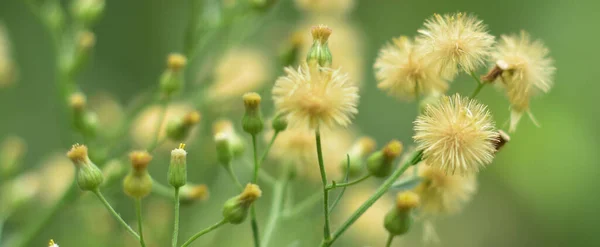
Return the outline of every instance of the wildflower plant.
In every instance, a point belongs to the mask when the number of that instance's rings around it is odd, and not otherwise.
[[[415,224],[429,225],[438,216],[458,213],[476,195],[478,174],[491,164],[501,147],[510,142],[510,137],[496,126],[492,113],[477,95],[487,85],[498,84],[508,97],[511,111],[510,131],[514,132],[522,114],[530,113],[530,101],[536,94],[548,92],[553,84],[554,67],[547,48],[524,31],[517,35],[503,35],[497,43],[482,20],[469,13],[435,14],[424,22],[416,37],[400,36],[383,46],[373,66],[378,88],[403,101],[417,101],[419,114],[414,121],[414,145],[391,139],[380,147],[369,135],[358,136],[351,125],[357,114],[360,95],[358,84],[345,68],[334,66],[337,54],[333,53],[328,39],[337,33],[326,25],[318,25],[309,30],[313,40],[306,54],[300,54],[299,38],[292,38],[282,59],[283,73],[271,83],[261,54],[236,47],[227,47],[218,52],[222,56],[212,74],[199,76],[212,84],[196,88],[190,78],[201,51],[214,35],[250,23],[256,24],[278,5],[278,1],[210,1],[190,0],[190,14],[182,51],[168,54],[165,66],[156,80],[156,90],[140,98],[117,126],[116,135],[103,135],[100,117],[91,106],[76,77],[92,55],[96,40],[93,27],[102,18],[106,2],[102,0],[73,0],[67,9],[58,1],[26,1],[51,34],[56,49],[59,96],[72,127],[82,144],[74,144],[66,154],[75,171],[74,181],[38,221],[24,227],[6,246],[31,247],[32,240],[65,205],[76,204],[81,191],[94,195],[132,240],[143,247],[164,245],[143,232],[155,225],[145,225],[142,209],[146,198],[158,195],[172,202],[173,222],[170,246],[185,247],[227,224],[236,225],[236,231],[249,231],[252,237],[252,242],[240,242],[237,246],[271,247],[276,231],[286,231],[279,223],[299,215],[303,210],[320,204],[322,234],[319,246],[333,246],[359,218],[383,196],[393,190],[398,192],[396,202],[389,205],[389,211],[378,220],[388,233],[387,246],[397,237],[407,234]],[[219,220],[190,236],[180,235],[180,208],[201,200],[208,204],[209,187],[192,180],[199,159],[203,165],[219,164],[227,175],[234,193],[223,204],[221,212],[209,212],[221,216]],[[13,192],[0,194],[0,224],[22,204],[32,200],[40,187],[26,181],[46,178],[20,171],[18,166],[25,149],[24,141],[14,137],[5,141],[0,150],[2,189]],[[331,220],[347,189],[377,179],[383,179],[360,206],[338,224]],[[133,201],[138,226],[132,228],[102,193],[120,181],[125,194]],[[349,0],[323,1],[297,0],[296,4],[309,15],[334,11],[333,16],[345,15],[355,4]],[[291,184],[311,181],[296,181],[317,173],[321,189],[297,203],[290,202]],[[4,27],[0,25],[0,85],[13,78],[13,62],[8,56]],[[129,129],[142,129],[139,122],[150,122],[149,143],[134,143],[135,152],[122,147]],[[470,94],[444,95],[462,72],[475,80],[474,91]],[[170,107],[180,102],[190,105],[180,116],[172,116]],[[153,121],[144,120],[134,121],[135,117],[150,107],[158,107],[152,112]],[[271,200],[267,218],[257,213],[261,200]],[[248,163],[252,171],[243,177],[239,163]],[[235,121],[216,109],[219,105],[231,112]],[[167,174],[155,174],[151,168],[163,166]],[[171,148],[168,164],[154,157],[166,157]],[[232,37],[231,44],[238,45],[242,37]],[[218,12],[217,17],[207,14],[204,8]],[[275,170],[264,165],[272,163],[280,164]],[[490,67],[487,73],[479,73],[486,64]],[[48,246],[59,246],[51,239]]]

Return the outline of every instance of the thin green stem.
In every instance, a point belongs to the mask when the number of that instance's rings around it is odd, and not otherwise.
[[[266,148],[263,152],[260,159],[260,164],[264,163],[268,154],[276,139],[280,132],[279,131],[275,131],[275,132]]]
[[[343,188],[340,193],[339,192],[336,198],[329,208],[329,211],[332,212],[333,210],[338,204],[343,196],[345,192],[347,187],[343,187]],[[347,161],[346,166],[346,170],[344,178],[344,183],[347,183],[349,178],[350,170],[350,158],[348,154],[346,156],[347,159],[345,160]]]
[[[165,198],[171,199],[175,198],[173,196],[173,193],[170,187],[168,187],[165,185],[156,181],[153,181],[152,188],[152,192]]]
[[[260,245],[259,231],[258,226],[256,214],[255,206],[256,205],[252,204],[250,209],[251,225],[253,236],[254,243],[255,247],[259,247]],[[258,176],[260,165],[258,158],[257,143],[256,135],[253,134],[252,137],[253,150],[254,158],[254,166],[253,183],[256,184],[258,180]]]
[[[482,89],[486,84],[487,83],[482,83],[480,79],[476,76],[474,72],[471,72],[470,75],[477,83],[477,86],[471,95],[470,98],[473,99],[479,94]]]
[[[262,180],[267,183],[271,185],[273,185],[276,181],[276,179],[272,176],[263,170],[259,170],[259,175],[258,173],[259,179],[260,180]],[[253,170],[254,169],[254,165],[249,161],[247,159],[241,161],[245,164],[244,165]]]
[[[353,181],[352,181],[345,183],[337,183],[327,186],[326,190],[332,190],[338,188],[351,186],[357,184],[366,180],[372,176],[369,174],[366,175]]]
[[[145,241],[144,240],[143,229],[143,225],[142,206],[142,199],[136,199],[135,205],[136,207],[136,212],[138,225],[138,229],[140,238],[140,243],[141,247],[146,247]]]
[[[99,190],[94,190],[96,191],[92,191],[98,198],[118,222],[125,227],[127,231],[139,241],[140,240],[140,236],[128,225],[112,207],[108,201],[107,201]]]
[[[275,230],[280,218],[283,207],[283,203],[286,189],[289,179],[289,175],[287,169],[282,175],[282,177],[277,182],[274,187],[273,195],[270,214],[267,223],[263,237],[262,247],[267,247]]]
[[[391,234],[388,236],[388,238],[385,246],[387,247],[391,247],[391,245],[395,236]]]
[[[228,222],[224,219],[222,219],[222,220],[215,224],[195,234],[182,245],[180,246],[182,247],[186,247],[188,246],[194,241],[198,238],[214,230],[227,223]]]
[[[174,188],[174,205],[175,203],[174,210],[174,226],[172,242],[172,247],[177,247],[178,236],[179,230],[179,213],[180,209],[179,190],[180,188],[176,187],[178,188]]]
[[[153,138],[150,144],[147,149],[150,153],[156,149],[161,143],[162,145],[162,141],[159,141],[160,134],[162,126],[167,114],[168,103],[169,99],[164,99],[162,100],[161,101],[161,109],[158,121],[154,129],[155,134],[154,132]]]
[[[243,186],[235,174],[232,167],[231,163],[230,163],[226,165],[225,168],[227,172],[231,178],[236,184],[240,189],[243,189]]]
[[[325,240],[321,243],[321,247],[326,247],[330,246],[336,240],[361,216],[380,198],[383,196],[394,183],[409,167],[418,163],[421,159],[422,155],[422,151],[418,151],[413,154],[411,158],[406,161],[403,165],[396,169],[388,179],[377,189],[375,193],[356,210],[342,225],[339,229],[335,231],[332,237],[329,241]]]
[[[323,188],[323,200],[324,222],[324,241],[327,242],[331,237],[329,214],[329,191],[327,188],[327,177],[323,160],[321,137],[319,129],[315,130],[315,136],[317,149],[317,153],[319,166]]]
[[[284,211],[283,216],[285,218],[291,218],[301,214],[305,211],[316,205],[320,201],[322,197],[322,193],[320,192],[312,195],[297,204],[297,206],[286,211]]]

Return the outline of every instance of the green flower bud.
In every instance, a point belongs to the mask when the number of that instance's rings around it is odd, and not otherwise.
[[[168,58],[167,65],[167,69],[163,73],[160,80],[160,87],[162,92],[164,96],[169,97],[180,90],[183,86],[184,76],[182,70],[187,64],[187,58],[180,54],[170,54]]]
[[[332,55],[330,50],[328,46],[328,39],[332,32],[331,29],[324,25],[319,25],[312,27],[311,31],[313,39],[313,43],[308,53],[306,61],[309,65],[313,65],[317,64],[322,67],[330,67],[332,63]]]
[[[245,108],[245,113],[242,120],[242,126],[244,131],[252,135],[256,135],[262,131],[264,127],[264,123],[260,109],[261,96],[258,94],[253,92],[251,93],[247,93],[243,96],[243,100]]]
[[[247,184],[243,192],[239,195],[229,199],[225,203],[223,209],[223,216],[229,223],[234,224],[239,224],[243,222],[247,216],[250,205],[255,201],[261,196],[262,192],[258,186],[254,184]]]
[[[168,172],[168,180],[169,184],[175,188],[179,188],[185,185],[187,181],[187,174],[186,159],[187,153],[184,149],[186,144],[179,144],[179,148],[172,150],[171,155],[171,160]]]
[[[102,167],[102,171],[105,178],[105,184],[111,184],[112,181],[115,181],[122,178],[126,171],[125,166],[119,159],[114,159],[109,161]]]
[[[183,202],[187,203],[191,203],[197,201],[204,201],[208,199],[209,197],[209,190],[207,186],[203,184],[197,185],[188,184],[182,187],[181,186],[180,195],[180,200]]]
[[[396,206],[385,215],[384,222],[384,226],[390,234],[395,236],[404,234],[408,232],[413,223],[412,209],[418,207],[419,203],[419,197],[414,192],[410,191],[406,191],[398,194]]]
[[[348,153],[350,162],[349,171],[349,176],[354,177],[358,176],[363,170],[363,163],[368,154],[374,151],[376,144],[372,138],[368,137],[362,137],[355,142],[351,148]],[[344,174],[346,173],[347,163],[346,158],[339,164]]]
[[[219,120],[213,124],[213,133],[215,137],[218,135],[222,135],[226,136],[229,141],[229,144],[233,158],[238,158],[242,156],[246,148],[245,142],[239,136],[234,129],[231,121],[227,120]]]
[[[186,139],[189,135],[193,126],[197,124],[200,120],[200,114],[196,111],[192,111],[184,116],[183,118],[170,122],[167,127],[167,135],[171,140],[178,141],[182,141]]]
[[[393,163],[394,159],[400,155],[403,148],[402,143],[396,140],[392,140],[381,150],[373,154],[368,158],[367,163],[367,169],[370,174],[375,177],[385,177],[391,174],[393,167]]]
[[[104,179],[102,171],[89,159],[88,154],[88,149],[85,145],[75,144],[67,154],[67,156],[73,163],[77,169],[76,176],[77,182],[80,189],[86,191],[92,191],[97,189],[102,183]]]
[[[71,6],[71,12],[76,21],[81,22],[85,27],[90,26],[94,24],[99,18],[102,14],[104,10],[105,6],[105,0],[75,0]]]
[[[232,150],[231,149],[230,140],[229,136],[225,133],[220,133],[215,136],[215,142],[217,158],[220,164],[226,166],[230,164],[233,158]]]
[[[131,171],[129,173],[125,178],[123,182],[123,188],[125,193],[129,196],[136,199],[141,199],[145,197],[151,193],[153,181],[147,170],[147,167],[152,159],[152,156],[148,152],[144,151],[135,151],[129,154],[130,160],[132,167]]]
[[[78,34],[76,43],[75,52],[73,59],[65,61],[65,70],[72,76],[74,76],[88,63],[91,53],[96,42],[96,38],[94,33],[85,29]]]
[[[282,114],[278,114],[272,121],[272,127],[276,132],[280,132],[285,130],[287,128],[288,124],[287,118],[286,116]]]
[[[74,128],[85,135],[94,137],[97,133],[98,127],[98,119],[96,114],[86,110],[87,103],[86,98],[84,94],[80,92],[76,92],[71,95],[69,99],[69,103],[72,111],[72,115]]]

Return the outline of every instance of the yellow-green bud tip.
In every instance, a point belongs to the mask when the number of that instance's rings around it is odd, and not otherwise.
[[[389,142],[383,150],[383,155],[384,153],[385,158],[390,159],[394,159],[401,154],[402,150],[403,150],[403,146],[401,142],[397,140],[393,140]]]
[[[88,150],[87,146],[79,144],[74,144],[71,149],[67,152],[67,156],[74,164],[78,165],[88,160]]]
[[[171,157],[174,159],[178,160],[185,159],[187,154],[187,153],[185,150],[185,146],[187,146],[183,143],[180,143],[178,148],[172,150],[171,153]]]
[[[254,184],[248,183],[245,188],[243,192],[240,194],[239,199],[244,202],[247,203],[251,203],[261,197],[262,193],[258,185]]]
[[[187,63],[187,59],[184,55],[176,53],[171,53],[173,54],[169,54],[167,61],[167,66],[170,70],[174,71],[178,71],[185,67]]]
[[[316,40],[323,44],[323,43],[327,42],[330,35],[331,35],[332,31],[328,26],[324,25],[320,24],[322,25],[319,25],[312,27],[311,32],[313,39],[314,40]]]
[[[79,111],[83,110],[86,106],[87,102],[86,98],[84,94],[80,92],[74,92],[69,98],[69,104],[72,110]]]
[[[148,152],[144,151],[134,151],[129,154],[130,161],[132,166],[134,170],[138,171],[142,171],[146,169],[153,157]]]
[[[374,139],[370,137],[361,137],[357,142],[357,144],[362,154],[365,155],[374,151],[376,146],[376,143]]]
[[[83,31],[79,34],[78,41],[78,46],[82,49],[86,50],[94,47],[94,46],[96,42],[96,38],[94,33],[89,31]]]
[[[244,94],[243,97],[244,106],[247,108],[252,109],[256,109],[260,104],[261,100],[261,96],[257,93],[253,92],[251,92]]]
[[[410,191],[406,191],[404,192],[398,193],[396,201],[396,205],[399,210],[407,210],[415,208],[419,206],[420,202],[419,196],[414,192]]]
[[[200,113],[197,111],[192,111],[185,115],[183,119],[183,123],[188,126],[194,125],[198,123],[200,121],[201,117]]]

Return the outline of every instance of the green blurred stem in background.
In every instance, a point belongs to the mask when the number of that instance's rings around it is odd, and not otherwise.
[[[388,237],[387,242],[386,240],[386,245],[384,246],[388,247],[391,247],[392,241],[393,243],[394,235],[390,234]]]
[[[120,216],[112,207],[108,201],[107,201],[99,190],[98,190],[93,191],[93,192],[103,204],[107,209],[120,224],[123,225],[130,234],[136,238],[136,240],[140,241],[140,237]]]
[[[479,94],[482,89],[487,83],[482,83],[480,79],[479,79],[475,73],[476,72],[469,72],[470,76],[477,82],[477,86],[473,92],[470,97],[471,99],[475,99],[475,97]]]
[[[140,243],[141,247],[146,247],[144,239],[143,230],[143,225],[142,206],[142,199],[136,199],[135,202],[137,218],[138,228],[140,239]]]
[[[270,213],[265,230],[263,237],[262,247],[268,247],[269,243],[279,221],[280,220],[283,208],[283,203],[285,199],[285,194],[290,177],[290,165],[287,165],[284,172],[282,173],[282,177],[275,183],[273,192],[273,196],[271,206]]]

